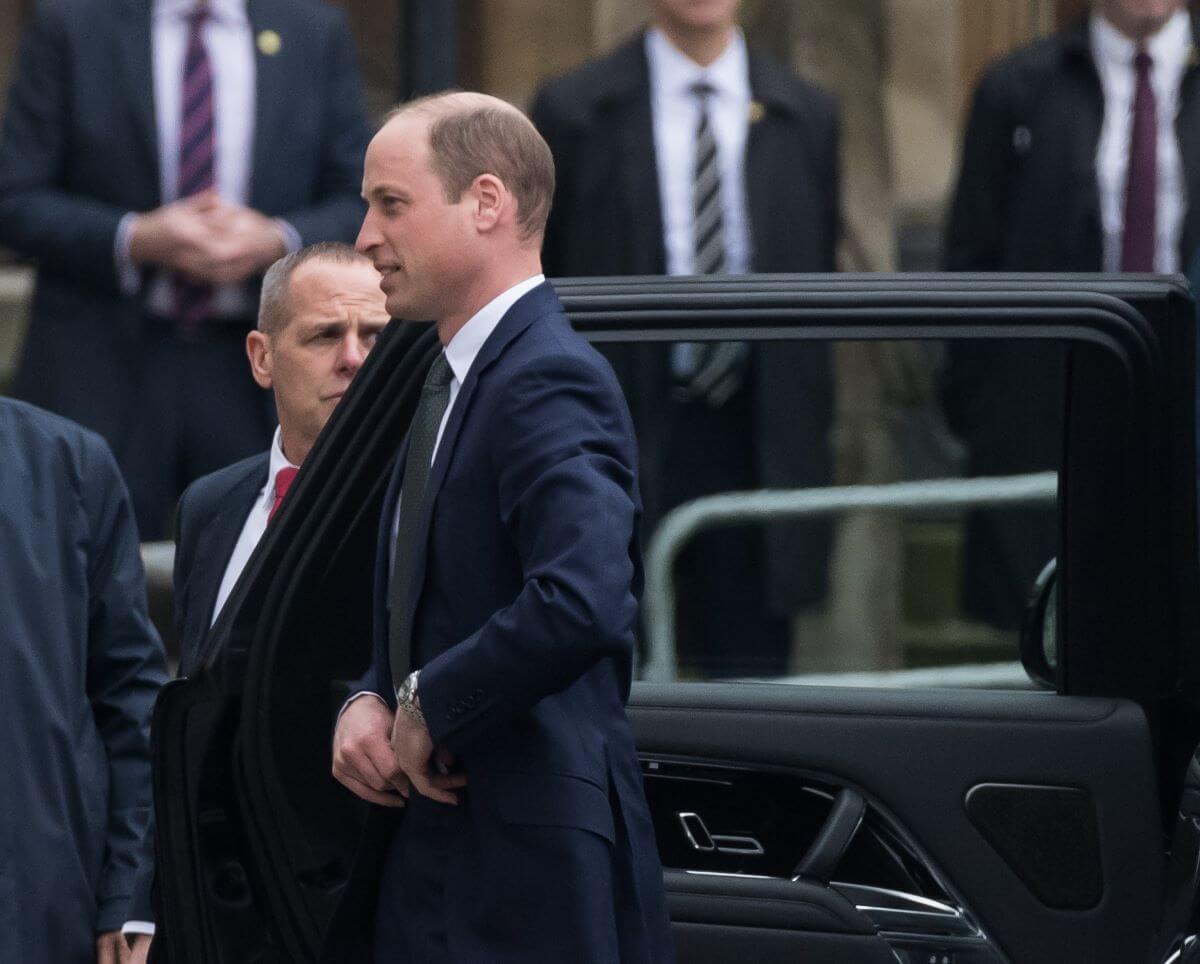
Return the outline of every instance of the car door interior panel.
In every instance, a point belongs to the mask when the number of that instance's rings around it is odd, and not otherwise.
[[[746,682],[635,684],[629,710],[642,761],[680,962],[975,964],[1164,964],[1151,949],[1190,936],[1196,874],[1183,865],[1167,879],[1167,847],[1179,817],[1185,774],[1200,735],[1200,568],[1197,564],[1193,302],[1173,279],[967,276],[785,276],[700,279],[607,279],[555,282],[574,323],[596,342],[746,339],[1037,339],[1069,346],[1059,504],[1055,689],[1046,691],[900,690]],[[333,720],[347,686],[370,661],[372,572],[383,489],[437,344],[429,326],[393,324],[381,338],[298,475],[285,510],[260,543],[210,635],[198,671],[163,691],[154,726],[157,837],[162,895],[161,960],[203,964],[361,959],[342,942],[364,928],[344,915],[371,902],[350,872],[357,849],[375,849],[387,822],[341,788],[330,776]],[[1179,934],[1160,934],[1166,907]]]
[[[721,922],[733,928],[780,918],[754,902],[771,905],[795,888],[795,899],[821,888],[839,895],[899,952],[920,948],[996,961],[1022,961],[1134,959],[1156,926],[1163,888],[1152,752],[1144,713],[1132,702],[1028,693],[867,691],[745,683],[737,684],[637,684],[630,708],[676,924],[693,922],[678,913],[702,876],[713,891],[735,897],[740,916],[729,911]],[[1122,833],[1099,848],[1098,812],[1120,817]],[[723,850],[715,843],[722,835],[756,842],[756,849]]]

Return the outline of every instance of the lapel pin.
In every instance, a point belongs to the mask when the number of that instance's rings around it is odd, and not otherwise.
[[[1020,125],[1013,129],[1013,147],[1016,152],[1022,154],[1028,153],[1032,146],[1032,133],[1029,127],[1024,125]]]
[[[280,51],[282,44],[281,36],[275,31],[270,29],[265,29],[258,33],[256,40],[258,49],[264,56],[274,56]]]
[[[755,124],[761,121],[765,115],[765,109],[762,103],[757,100],[752,100],[749,105],[748,116],[750,124]]]

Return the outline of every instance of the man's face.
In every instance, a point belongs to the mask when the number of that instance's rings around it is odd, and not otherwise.
[[[319,434],[390,318],[380,289],[378,273],[367,263],[337,263],[318,259],[301,264],[291,276],[288,294],[288,321],[274,334],[251,332],[249,348],[254,375],[259,384],[273,389],[286,447],[293,438],[307,451]],[[288,452],[294,461],[298,455]]]
[[[738,0],[652,0],[652,7],[657,18],[669,27],[688,32],[730,26],[735,23],[739,4]]]
[[[467,190],[457,202],[447,202],[440,180],[429,165],[428,119],[416,113],[393,118],[374,138],[368,148],[364,165],[363,194],[369,205],[355,247],[370,258],[380,274],[389,314],[408,320],[438,320],[453,312],[477,271],[475,264],[477,235],[473,229],[471,192]]]
[[[1107,18],[1114,26],[1134,39],[1139,39],[1153,34],[1177,11],[1183,8],[1185,4],[1184,0],[1095,0],[1095,9]]]

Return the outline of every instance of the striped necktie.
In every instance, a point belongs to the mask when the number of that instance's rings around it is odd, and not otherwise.
[[[695,161],[693,171],[693,273],[698,274],[723,274],[727,271],[723,198],[719,152],[709,113],[709,98],[716,90],[702,81],[691,88],[699,103],[699,119],[695,139]],[[742,385],[749,356],[748,346],[742,342],[720,342],[692,343],[684,342],[672,346],[671,367],[677,385],[676,394],[684,400],[704,399],[711,408],[718,408],[731,398]]]
[[[211,64],[202,34],[202,27],[210,15],[205,0],[199,0],[190,16],[183,75],[177,198],[184,199],[215,186],[215,123]],[[175,275],[172,282],[177,330],[182,337],[193,337],[210,314],[213,295],[212,285],[194,282],[181,275]]]
[[[1143,50],[1138,50],[1134,62],[1136,77],[1132,116],[1122,239],[1121,270],[1128,272],[1151,272],[1155,270],[1156,232],[1157,152],[1157,126],[1156,99],[1151,82],[1152,58]]]

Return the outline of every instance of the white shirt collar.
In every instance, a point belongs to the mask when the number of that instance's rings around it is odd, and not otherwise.
[[[511,287],[490,301],[474,315],[458,330],[445,347],[444,352],[456,380],[461,385],[464,381],[478,353],[509,309],[525,294],[545,281],[544,274],[537,274]]]
[[[710,65],[704,68],[674,46],[663,31],[656,26],[648,29],[646,36],[646,49],[651,78],[651,88],[660,95],[675,96],[691,96],[691,88],[702,81],[712,87],[720,98],[748,99],[750,95],[748,53],[744,36],[740,29],[735,29],[732,39],[720,56]]]
[[[286,458],[282,448],[281,428],[277,425],[272,442],[269,457],[269,467],[267,481],[263,491],[265,496],[269,499],[268,509],[274,498],[275,478],[280,470],[287,467],[299,469],[299,467]]]
[[[233,25],[247,24],[246,0],[207,0],[209,19]],[[167,19],[188,17],[195,8],[197,0],[154,0],[153,17]]]
[[[1172,71],[1182,69],[1190,53],[1192,42],[1191,16],[1187,9],[1180,9],[1153,35],[1145,41],[1146,50],[1153,60],[1155,69],[1161,68]],[[1090,17],[1091,48],[1098,65],[1126,66],[1132,64],[1138,47],[1136,42],[1122,33],[1108,20],[1098,12]]]

